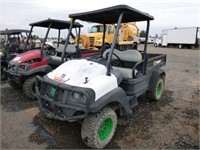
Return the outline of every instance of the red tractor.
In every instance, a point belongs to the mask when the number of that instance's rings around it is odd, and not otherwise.
[[[45,37],[41,43],[40,46],[33,50],[25,52],[19,55],[10,61],[8,65],[7,71],[9,80],[8,81],[10,86],[14,88],[14,89],[18,89],[22,88],[25,95],[30,99],[36,99],[35,92],[35,83],[37,75],[43,76],[51,71],[69,59],[76,58],[85,57],[93,55],[98,54],[98,51],[86,50],[80,52],[79,44],[75,45],[65,42],[64,46],[60,41],[60,31],[66,29],[70,30],[74,29],[80,36],[80,32],[82,25],[76,22],[71,26],[71,22],[60,20],[50,19],[41,21],[30,24],[31,28],[30,33],[27,40],[27,44],[30,37],[31,33],[34,27],[42,27],[47,29]],[[46,44],[50,29],[58,29],[58,40],[56,48],[50,45]],[[66,39],[68,42],[70,37],[74,38],[75,37],[72,32]],[[78,36],[78,40],[81,38]],[[26,50],[26,44],[24,48]]]

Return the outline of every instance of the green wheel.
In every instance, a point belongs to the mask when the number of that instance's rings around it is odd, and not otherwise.
[[[98,136],[101,141],[102,141],[106,140],[109,136],[112,130],[113,126],[113,122],[111,118],[106,118],[108,119],[104,120],[98,132]]]
[[[150,99],[157,101],[160,100],[161,97],[164,90],[164,82],[163,78],[159,77],[157,81],[154,83],[154,86],[152,90],[153,91],[149,91],[149,95],[148,95]]]
[[[117,116],[114,110],[108,107],[105,107],[105,108],[98,112],[90,115],[84,119],[82,126],[81,132],[81,136],[86,145],[87,145],[92,148],[102,148],[106,146],[109,143],[113,136],[117,125]]]

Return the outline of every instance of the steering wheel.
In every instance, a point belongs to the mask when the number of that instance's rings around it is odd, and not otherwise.
[[[55,52],[55,48],[48,44],[45,44],[44,47],[45,51],[46,49],[46,54],[49,55],[55,55],[56,51]]]
[[[113,54],[117,59],[118,60],[112,59],[111,60],[111,65],[116,66],[120,66],[122,61],[121,60],[119,57],[120,56],[117,56],[114,52]],[[106,55],[106,59],[108,59],[108,56],[110,52],[109,51]]]

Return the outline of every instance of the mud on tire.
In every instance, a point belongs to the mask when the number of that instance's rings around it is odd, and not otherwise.
[[[8,83],[14,90],[21,89],[22,89],[22,86],[18,84],[13,80],[12,79],[8,79]]]
[[[32,77],[31,77],[25,80],[24,84],[23,85],[23,89],[24,93],[29,99],[34,100],[36,99],[35,90],[36,77],[34,76]]]
[[[82,125],[81,132],[81,137],[85,144],[92,148],[102,148],[106,146],[109,143],[113,136],[115,132],[117,124],[117,116],[114,110],[108,107],[106,107],[104,108],[98,112],[90,115],[85,118]]]

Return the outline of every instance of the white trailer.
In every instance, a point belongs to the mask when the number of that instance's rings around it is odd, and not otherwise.
[[[192,27],[188,28],[180,28],[164,30],[162,32],[162,46],[168,46],[172,45],[177,46],[180,48],[186,47],[188,48],[195,47],[199,46],[200,42],[199,40],[200,38],[200,28],[198,27]]]

